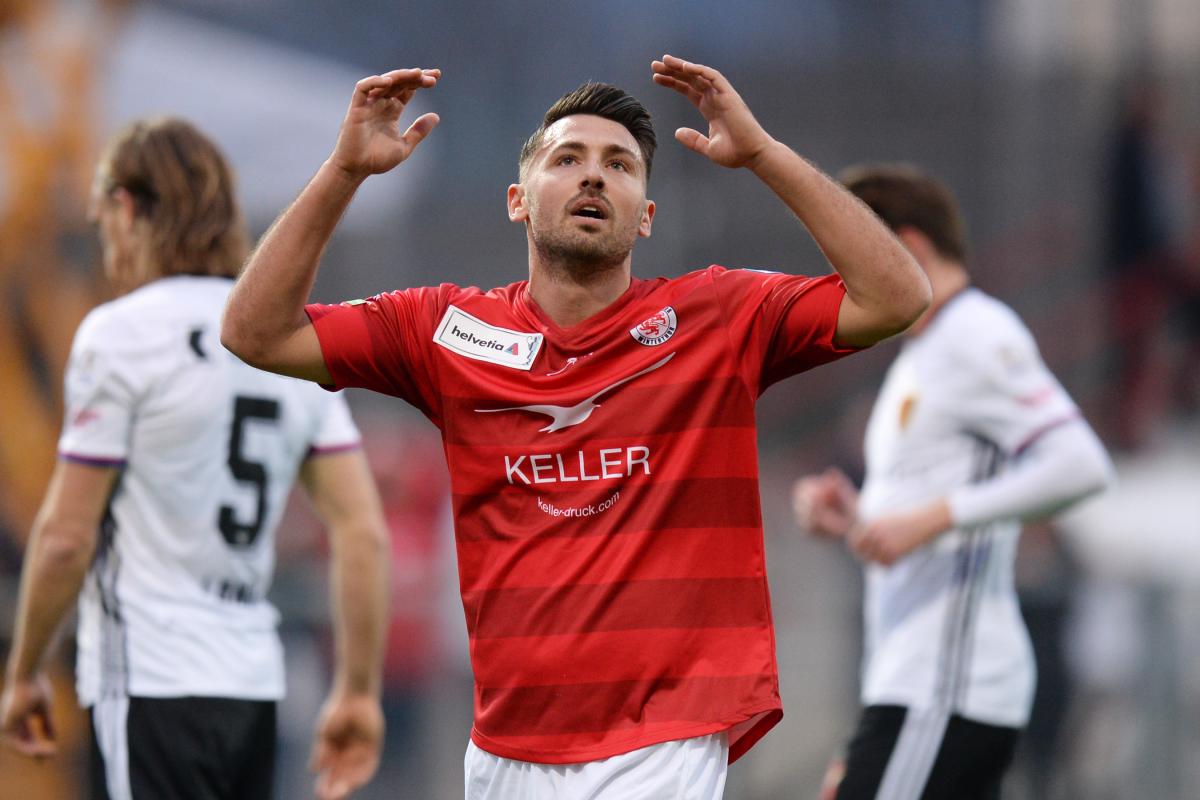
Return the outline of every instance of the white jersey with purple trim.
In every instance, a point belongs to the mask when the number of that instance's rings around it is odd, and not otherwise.
[[[177,276],[160,279],[90,312],[76,333],[66,374],[66,414],[59,446],[60,459],[118,467],[121,471],[101,530],[96,556],[80,599],[77,682],[80,699],[87,706],[106,696],[211,696],[268,700],[283,697],[284,674],[276,611],[265,597],[273,574],[275,531],[301,462],[310,454],[359,447],[359,435],[343,398],[302,381],[274,375],[248,367],[220,345],[218,323],[233,281],[215,277]]]
[[[864,521],[944,497],[958,487],[991,479],[1044,432],[1078,417],[1078,408],[1042,361],[1033,337],[1011,308],[971,287],[952,298],[920,333],[908,340],[887,374],[869,421],[865,443],[866,477],[858,506]],[[1033,654],[1016,598],[1013,571],[1020,525],[1013,519],[948,532],[889,567],[873,564],[867,568],[865,608],[866,638],[861,699],[865,705],[891,704],[946,711],[989,724],[1019,727],[1028,721],[1035,681]]]

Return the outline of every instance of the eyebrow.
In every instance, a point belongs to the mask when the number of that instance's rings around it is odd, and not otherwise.
[[[623,155],[631,159],[640,169],[642,165],[640,153],[618,144],[608,144],[603,147],[602,152],[603,156]],[[583,151],[587,150],[587,145],[577,140],[567,140],[558,143],[551,149],[547,151],[547,158],[551,157],[556,153],[562,150]]]

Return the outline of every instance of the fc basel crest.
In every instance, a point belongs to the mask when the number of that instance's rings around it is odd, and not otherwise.
[[[903,400],[899,412],[899,427],[902,432],[907,429],[912,419],[917,403],[917,396],[913,394],[909,394]]]
[[[655,346],[662,344],[672,337],[678,326],[677,314],[669,305],[645,320],[630,330],[631,336],[642,345]]]

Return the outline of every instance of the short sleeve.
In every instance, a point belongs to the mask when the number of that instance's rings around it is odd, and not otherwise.
[[[64,422],[58,445],[59,457],[71,461],[106,466],[122,466],[130,451],[131,436],[139,395],[138,380],[131,370],[136,366],[135,359],[121,358],[117,338],[103,335],[101,324],[94,315],[86,319],[77,332],[73,343],[64,378]]]
[[[836,274],[814,277],[753,270],[729,270],[714,266],[714,280],[725,311],[733,346],[746,354],[746,381],[760,393],[777,381],[860,350],[835,345],[838,318],[845,291],[845,285]]]
[[[328,398],[317,432],[310,446],[309,455],[323,455],[347,451],[361,447],[361,436],[352,416],[344,395],[338,393]]]
[[[954,356],[963,369],[971,373],[976,390],[973,398],[968,396],[953,413],[960,415],[964,427],[999,445],[1007,453],[1018,454],[1042,433],[1080,415],[1077,406],[1044,362],[1033,337],[1015,314],[1007,309],[981,309],[968,320],[961,320],[970,330],[959,328],[951,332]]]
[[[333,388],[361,387],[398,397],[410,403],[436,423],[440,418],[440,396],[429,350],[435,327],[445,304],[443,287],[401,290],[336,305],[310,304],[305,309],[317,335],[327,370],[333,380]]]

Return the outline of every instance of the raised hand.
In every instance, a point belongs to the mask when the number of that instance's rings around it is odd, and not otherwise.
[[[440,69],[408,68],[362,79],[357,83],[330,161],[349,175],[360,178],[389,171],[408,158],[414,149],[439,122],[438,114],[428,113],[418,118],[401,134],[399,126],[400,116],[418,89],[433,89],[441,75]]]
[[[857,508],[858,492],[844,473],[834,468],[829,468],[822,473],[801,478],[794,485],[792,495],[793,510],[796,522],[799,527],[815,535],[830,538],[839,538],[846,535],[857,522]]]
[[[316,782],[316,795],[319,800],[342,800],[369,781],[378,768],[385,726],[378,698],[373,695],[334,692],[326,701],[320,713],[310,765],[310,769],[318,774]]]
[[[52,719],[52,690],[46,678],[40,674],[28,680],[10,680],[0,699],[0,739],[15,751],[26,756],[40,759],[57,755],[56,734]]]
[[[664,55],[662,59],[652,62],[653,79],[657,84],[675,90],[686,97],[695,105],[709,125],[707,136],[691,128],[679,128],[675,133],[675,138],[685,146],[722,166],[733,168],[752,165],[754,160],[774,141],[754,118],[748,107],[726,78],[714,68],[686,61],[670,55]]]

